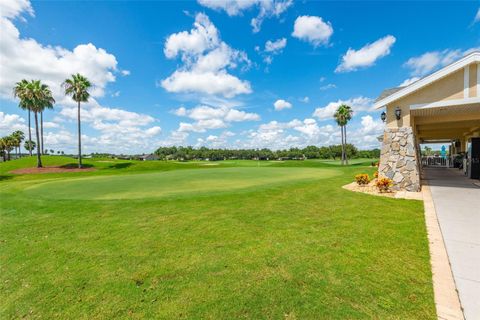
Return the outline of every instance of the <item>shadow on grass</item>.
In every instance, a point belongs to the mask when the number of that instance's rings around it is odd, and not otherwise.
[[[13,178],[13,176],[9,175],[0,175],[0,181],[4,181],[9,180]]]
[[[78,163],[70,163],[60,166],[60,168],[69,169],[74,169],[78,168]],[[82,168],[91,168],[94,166],[91,164],[82,164]]]
[[[130,167],[133,164],[130,162],[126,162],[124,163],[118,163],[108,166],[108,168],[113,169],[122,169]]]

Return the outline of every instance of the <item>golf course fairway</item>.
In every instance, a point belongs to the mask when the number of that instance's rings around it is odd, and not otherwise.
[[[148,173],[122,175],[100,176],[71,179],[61,179],[34,184],[28,187],[24,191],[26,195],[38,198],[60,199],[95,200],[110,200],[156,198],[184,196],[192,194],[203,194],[218,193],[235,190],[255,188],[263,188],[274,185],[289,184],[302,181],[330,178],[341,173],[331,169],[309,168],[275,168],[235,167],[229,168],[190,169]]]

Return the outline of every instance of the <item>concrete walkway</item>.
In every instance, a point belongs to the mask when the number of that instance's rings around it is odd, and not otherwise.
[[[453,274],[466,320],[480,320],[480,188],[474,184],[474,180],[468,179],[457,169],[435,168],[424,168],[425,177],[428,181],[439,223],[452,269]]]

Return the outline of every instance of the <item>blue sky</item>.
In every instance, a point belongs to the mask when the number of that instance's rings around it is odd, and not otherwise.
[[[15,82],[23,78],[40,79],[51,86],[57,101],[54,111],[45,112],[45,148],[66,151],[75,151],[75,104],[62,94],[60,83],[71,73],[82,72],[95,84],[90,102],[82,108],[85,152],[143,153],[152,151],[161,145],[183,145],[238,148],[268,147],[273,149],[312,145],[327,145],[339,142],[339,131],[331,117],[336,106],[344,101],[353,106],[354,118],[348,128],[349,140],[361,148],[378,147],[377,136],[384,130],[377,111],[371,108],[372,102],[383,89],[397,86],[432,72],[480,46],[480,2],[415,2],[307,1],[209,0],[168,2],[164,1],[50,1],[0,0],[0,58],[0,135],[17,129],[26,130],[26,114],[19,110],[11,92]]]

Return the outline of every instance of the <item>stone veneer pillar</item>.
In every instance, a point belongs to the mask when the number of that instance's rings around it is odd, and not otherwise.
[[[411,127],[401,127],[399,128],[386,128],[384,132],[383,142],[380,159],[379,170],[379,176],[391,178],[394,184],[392,190],[420,191],[420,184],[419,165],[416,151],[414,134]]]

